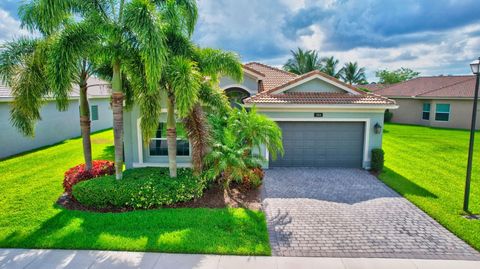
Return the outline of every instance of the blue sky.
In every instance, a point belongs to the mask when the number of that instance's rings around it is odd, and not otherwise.
[[[328,0],[324,1],[312,0],[199,0],[200,15],[194,38],[199,45],[231,50],[239,53],[243,61],[259,61],[280,67],[288,58],[292,48],[317,49],[321,56],[336,56],[341,62],[356,61],[362,66],[366,66],[369,80],[375,80],[374,72],[379,69],[395,69],[401,67],[408,67],[419,71],[424,75],[453,74],[463,74],[470,73],[468,63],[480,56],[480,0],[356,0]],[[0,41],[27,34],[21,28],[15,12],[22,0],[0,0]]]

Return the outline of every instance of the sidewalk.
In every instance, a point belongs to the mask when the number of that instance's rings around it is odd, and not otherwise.
[[[39,250],[17,249],[0,249],[0,269],[9,268],[30,269],[77,268],[81,269],[85,268],[94,269],[101,268],[112,269],[117,268],[180,269],[188,269],[193,268],[200,269],[245,269],[249,268],[268,269],[281,269],[286,268],[303,269],[309,268],[336,269],[383,268],[394,269],[398,268],[405,269],[421,269],[425,268],[440,269],[446,268],[465,269],[480,269],[480,261],[426,260],[398,259],[356,258],[314,258],[292,257],[269,257],[202,255],[131,252],[109,251],[69,250]]]

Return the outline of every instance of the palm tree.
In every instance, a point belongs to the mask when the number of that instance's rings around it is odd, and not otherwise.
[[[253,149],[260,149],[261,145],[265,145],[274,160],[277,156],[277,153],[283,154],[282,135],[281,130],[276,123],[264,115],[257,114],[254,106],[249,112],[244,108],[234,108],[229,111],[228,115],[212,115],[209,119],[211,123],[213,131],[214,143],[212,143],[212,151],[208,153],[205,159],[208,166],[207,175],[211,178],[216,178],[220,175],[227,190],[231,181],[241,181],[244,176],[251,177],[253,174],[252,168],[259,167],[263,158],[257,154],[252,154]]]
[[[60,33],[41,39],[20,39],[5,44],[0,55],[0,72],[3,82],[13,88],[14,100],[11,115],[12,123],[25,135],[34,137],[34,125],[40,118],[39,110],[43,100],[49,94],[55,97],[59,110],[65,110],[69,106],[68,97],[74,84],[78,85],[80,92],[80,122],[84,157],[87,171],[92,168],[92,156],[91,151],[89,106],[87,96],[87,81],[93,70],[93,65],[86,60],[91,51],[87,49],[90,44],[95,44],[95,37],[86,32],[78,32],[76,24],[65,25]],[[36,70],[35,76],[25,74],[32,71],[28,66]],[[82,35],[81,42],[70,42],[78,39],[78,35]],[[28,114],[39,115],[35,117],[28,117]],[[45,57],[38,57],[39,53]]]
[[[137,101],[140,107],[142,135],[144,142],[148,142],[157,128],[161,110],[161,104],[159,100],[163,93],[166,97],[167,109],[167,139],[170,177],[176,177],[176,116],[184,121],[188,136],[192,142],[192,161],[196,171],[201,170],[202,158],[206,154],[207,135],[206,124],[201,105],[209,105],[222,107],[226,106],[226,101],[216,87],[220,75],[228,75],[239,81],[242,77],[242,66],[235,54],[212,49],[201,49],[195,46],[191,41],[194,23],[187,23],[196,21],[196,13],[188,10],[196,8],[192,0],[193,5],[187,6],[172,2],[167,2],[161,10],[168,23],[165,30],[166,38],[166,56],[165,68],[158,83],[159,87],[155,91],[145,92],[139,91]]]
[[[356,84],[366,84],[367,82],[365,73],[365,69],[364,67],[360,68],[359,67],[357,62],[348,62],[350,63],[345,63],[345,64],[340,75],[340,78],[346,83],[347,83],[351,85]]]
[[[323,66],[322,63],[322,59],[318,56],[318,52],[315,50],[302,50],[301,48],[297,48],[297,51],[291,51],[292,57],[287,61],[283,67],[283,69],[289,72],[301,75],[309,72],[315,70],[322,70]]]
[[[333,56],[322,59],[324,64],[323,67],[321,71],[328,75],[329,75],[336,78],[340,78],[341,72],[342,74],[342,69],[341,69],[337,71],[337,65],[339,64],[339,60],[334,58],[334,56]]]
[[[95,34],[100,40],[102,47],[95,52],[102,58],[103,62],[107,62],[112,71],[111,85],[112,89],[112,105],[114,124],[115,165],[117,179],[122,179],[123,159],[123,107],[125,76],[136,91],[144,91],[148,94],[156,91],[163,70],[165,59],[165,36],[162,26],[164,21],[161,17],[160,9],[173,1],[156,0],[152,1],[136,0],[120,0],[102,1],[86,0],[82,1],[74,0],[55,1],[45,0],[32,0],[22,8],[20,14],[25,25],[33,29],[38,29],[39,24],[44,29],[51,29],[64,22],[66,18],[73,17],[77,21],[81,21],[83,26],[93,29]],[[193,0],[178,0],[179,5],[188,6],[192,5]],[[191,24],[195,22],[186,21]],[[36,21],[41,23],[31,23]]]

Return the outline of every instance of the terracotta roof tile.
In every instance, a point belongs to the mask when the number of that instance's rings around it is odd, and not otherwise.
[[[266,91],[265,93],[271,93],[279,90],[307,78],[316,75],[318,75],[328,79],[344,86],[358,93],[364,93],[364,92],[352,86],[341,81],[334,77],[328,75],[320,71],[316,70],[315,70],[313,71],[312,71],[297,77],[287,82],[276,87]]]
[[[267,91],[278,86],[298,77],[298,75],[289,72],[270,66],[256,62],[253,62],[243,65],[258,72],[266,76],[262,78],[264,90]]]
[[[357,104],[390,105],[394,105],[395,101],[376,94],[369,93],[361,94],[339,93],[309,92],[289,92],[291,93],[269,94],[258,94],[244,100],[246,104]]]
[[[355,85],[356,88],[359,89],[363,88],[368,90],[372,92],[375,92],[386,87],[387,87],[387,85],[379,83],[371,83],[369,84],[359,85]]]
[[[455,97],[466,98],[473,98],[475,86],[475,78],[472,74],[467,76],[447,76],[425,77],[421,77],[400,83],[394,84],[378,90],[374,93],[389,97],[434,97],[451,98]]]

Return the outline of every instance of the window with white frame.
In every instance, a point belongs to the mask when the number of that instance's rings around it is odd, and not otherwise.
[[[167,135],[167,124],[163,122],[160,122],[156,132],[155,137],[151,139],[149,146],[149,150],[150,156],[168,156]],[[184,128],[181,123],[177,123],[176,127],[177,137],[177,156],[190,156],[190,148],[188,139]]]
[[[450,104],[436,104],[435,119],[437,121],[449,121],[450,109]]]
[[[430,120],[430,118],[431,104],[429,103],[423,103],[422,119],[425,120]]]

